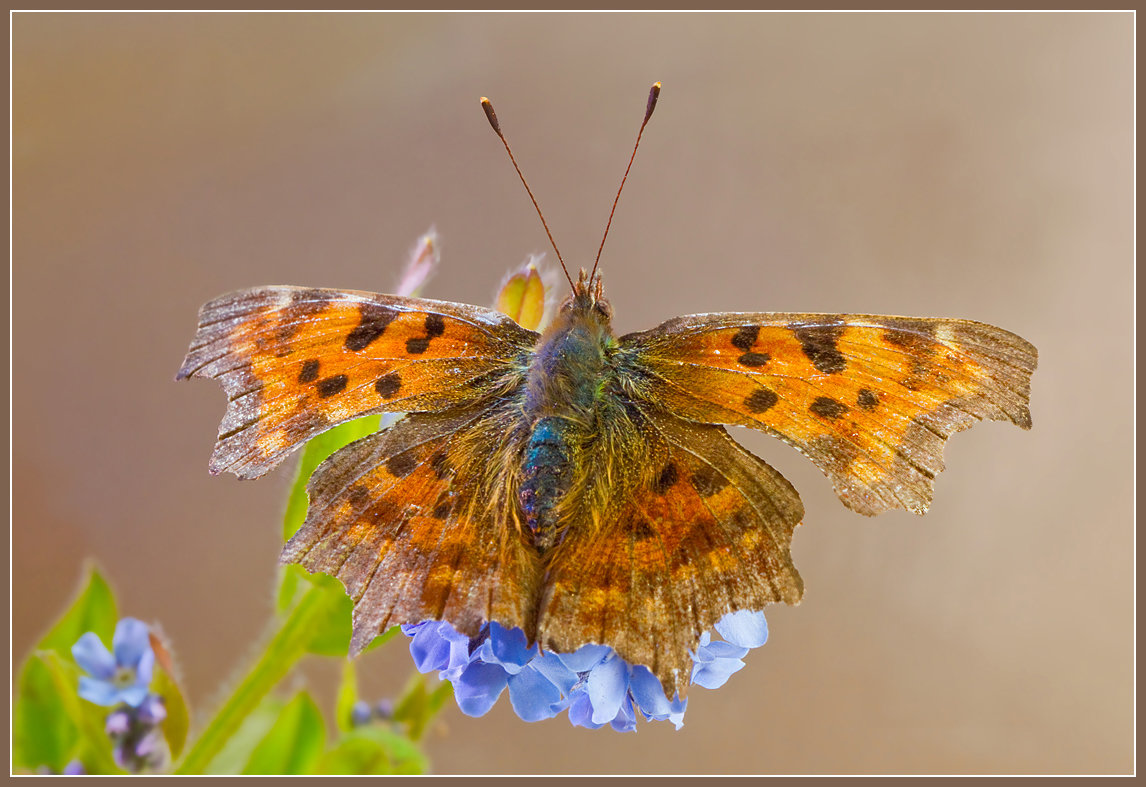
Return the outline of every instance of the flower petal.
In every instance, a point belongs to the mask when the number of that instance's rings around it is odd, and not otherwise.
[[[721,687],[731,675],[745,666],[744,662],[738,659],[718,659],[710,663],[704,664],[697,663],[694,667],[691,682],[708,689],[715,689]]]
[[[562,694],[555,685],[531,665],[527,666],[508,678],[508,687],[511,704],[518,716],[525,721],[531,722],[553,717],[559,710],[553,706],[559,706]]]
[[[464,669],[458,677],[453,681],[455,698],[460,709],[467,715],[476,717],[481,716],[488,712],[496,702],[501,693],[507,686],[507,674],[499,665],[474,662]]]
[[[131,716],[126,710],[118,709],[107,715],[105,722],[105,732],[110,737],[126,735],[130,728],[132,720]]]
[[[699,649],[697,655],[697,661],[704,662],[708,662],[717,659],[737,659],[742,658],[749,652],[747,647],[739,647],[728,642],[717,640]]]
[[[678,696],[674,696],[670,712],[667,719],[674,724],[674,727],[677,731],[683,727],[683,719],[687,705],[688,699],[681,700]]]
[[[410,642],[410,651],[417,669],[423,673],[448,669],[452,667],[461,666],[457,662],[463,650],[468,651],[468,638],[459,634],[447,623],[435,621],[428,621],[418,625]],[[468,662],[468,654],[462,665]]]
[[[149,648],[142,656],[136,666],[136,685],[140,685],[145,687],[149,685],[152,678],[155,659],[154,651]]]
[[[164,701],[162,697],[156,694],[147,694],[144,700],[139,706],[137,717],[141,723],[154,725],[162,722],[167,718],[167,713]]]
[[[593,707],[592,719],[594,723],[608,723],[616,717],[627,694],[629,669],[627,663],[622,659],[614,655],[591,670],[586,683],[586,690]]]
[[[754,648],[762,646],[767,641],[768,629],[765,616],[762,611],[740,610],[725,615],[715,626],[718,633],[728,642],[743,648]]]
[[[370,722],[372,717],[372,710],[369,704],[365,701],[360,699],[353,704],[350,715],[352,726],[357,727],[362,726]]]
[[[74,659],[79,666],[93,677],[102,680],[108,680],[115,674],[116,666],[115,659],[97,635],[93,632],[87,632],[73,645],[71,651]]]
[[[568,694],[579,679],[577,673],[568,668],[563,661],[555,654],[547,652],[540,654],[531,661],[529,666],[536,670],[544,676],[564,694]]]
[[[645,718],[667,717],[670,712],[670,704],[659,681],[646,666],[641,665],[633,668],[629,683],[629,690]]]
[[[578,673],[588,672],[602,662],[612,653],[612,649],[605,645],[587,644],[582,646],[572,654],[558,654],[558,658],[572,671]]]
[[[626,696],[617,715],[610,723],[611,727],[618,732],[630,732],[636,730],[636,718],[631,698]]]
[[[482,661],[499,664],[511,675],[518,673],[538,652],[536,646],[527,647],[525,633],[518,628],[506,629],[494,621],[490,626],[490,635],[477,652]]]
[[[110,706],[116,704],[119,700],[119,692],[109,682],[84,676],[80,678],[78,693],[81,698],[100,706]]]
[[[586,692],[581,691],[576,693],[569,708],[568,716],[571,724],[592,729],[596,729],[604,726],[604,723],[597,723],[593,721],[593,706]]]
[[[136,668],[145,653],[151,653],[151,648],[149,634],[149,627],[143,622],[133,618],[123,618],[117,623],[113,639],[113,647],[116,663],[121,666]]]
[[[123,702],[132,707],[139,707],[148,696],[148,689],[146,685],[134,685],[119,690],[117,698],[119,702]]]

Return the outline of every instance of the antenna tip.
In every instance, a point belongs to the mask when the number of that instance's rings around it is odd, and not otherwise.
[[[655,108],[656,104],[661,88],[661,82],[658,81],[652,85],[649,95],[648,100],[645,118],[646,123],[651,116]]]
[[[502,133],[495,113],[492,104],[488,98],[482,95],[480,102],[489,122],[494,130],[500,137]]]

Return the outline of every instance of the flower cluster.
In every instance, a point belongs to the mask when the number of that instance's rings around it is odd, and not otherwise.
[[[474,639],[459,633],[445,621],[430,621],[401,627],[410,638],[410,651],[419,672],[439,671],[439,678],[452,682],[456,701],[464,714],[481,717],[491,709],[503,691],[507,690],[513,710],[526,722],[551,718],[566,710],[571,724],[595,729],[607,724],[619,731],[634,731],[638,712],[646,721],[669,720],[680,729],[687,703],[676,695],[669,701],[658,679],[645,666],[628,664],[606,645],[588,644],[567,655],[540,651],[536,645],[529,646],[521,629],[507,629],[495,622],[487,624]],[[724,684],[731,674],[745,666],[742,659],[749,649],[765,644],[768,626],[762,612],[742,610],[725,615],[715,627],[722,640],[714,640],[706,631],[694,655],[690,682],[712,690]]]
[[[133,773],[159,770],[167,764],[168,750],[158,725],[167,717],[163,698],[149,691],[155,660],[148,625],[134,618],[124,618],[117,623],[110,652],[94,632],[84,633],[71,649],[76,663],[89,674],[80,678],[79,696],[99,706],[118,706],[106,717],[105,730],[114,743],[114,758],[119,766]]]
[[[364,700],[357,700],[351,708],[351,724],[356,727],[363,726],[375,722],[387,722],[393,720],[394,710],[394,703],[387,699],[381,699],[372,706]]]
[[[155,772],[163,769],[168,763],[169,753],[159,725],[166,717],[166,708],[161,696],[149,693],[140,706],[121,705],[106,718],[105,730],[113,742],[113,753],[116,763],[122,768],[132,773]]]

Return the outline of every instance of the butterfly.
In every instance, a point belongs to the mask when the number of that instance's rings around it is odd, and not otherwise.
[[[648,666],[670,696],[687,694],[691,650],[726,612],[800,601],[804,586],[789,553],[794,530],[804,516],[800,497],[787,479],[729,437],[727,424],[759,429],[794,446],[826,474],[844,505],[867,516],[891,509],[926,512],[946,438],[982,419],[1004,420],[1029,429],[1029,381],[1038,361],[1035,347],[1013,333],[977,321],[854,314],[718,313],[678,317],[649,330],[613,336],[611,307],[595,267],[579,276],[549,327],[538,334],[492,308],[347,290],[270,286],[229,293],[201,307],[198,329],[178,376],[219,379],[229,399],[209,468],[247,478],[262,476],[314,435],[349,420],[379,412],[406,413],[404,419],[339,450],[318,467],[309,481],[306,522],[284,547],[281,560],[338,577],[354,601],[352,655],[392,625],[442,619],[472,638],[490,621],[518,630],[550,652],[568,653],[589,642],[610,645],[628,664]],[[642,132],[659,95],[659,82],[650,94]],[[482,99],[492,126],[505,143],[491,105]]]

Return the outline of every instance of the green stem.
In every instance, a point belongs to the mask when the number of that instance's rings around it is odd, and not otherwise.
[[[327,614],[336,597],[323,587],[311,586],[284,618],[260,657],[192,745],[175,771],[176,774],[203,774],[210,763],[247,716],[270,690],[292,669],[297,661],[306,653],[318,621]]]

